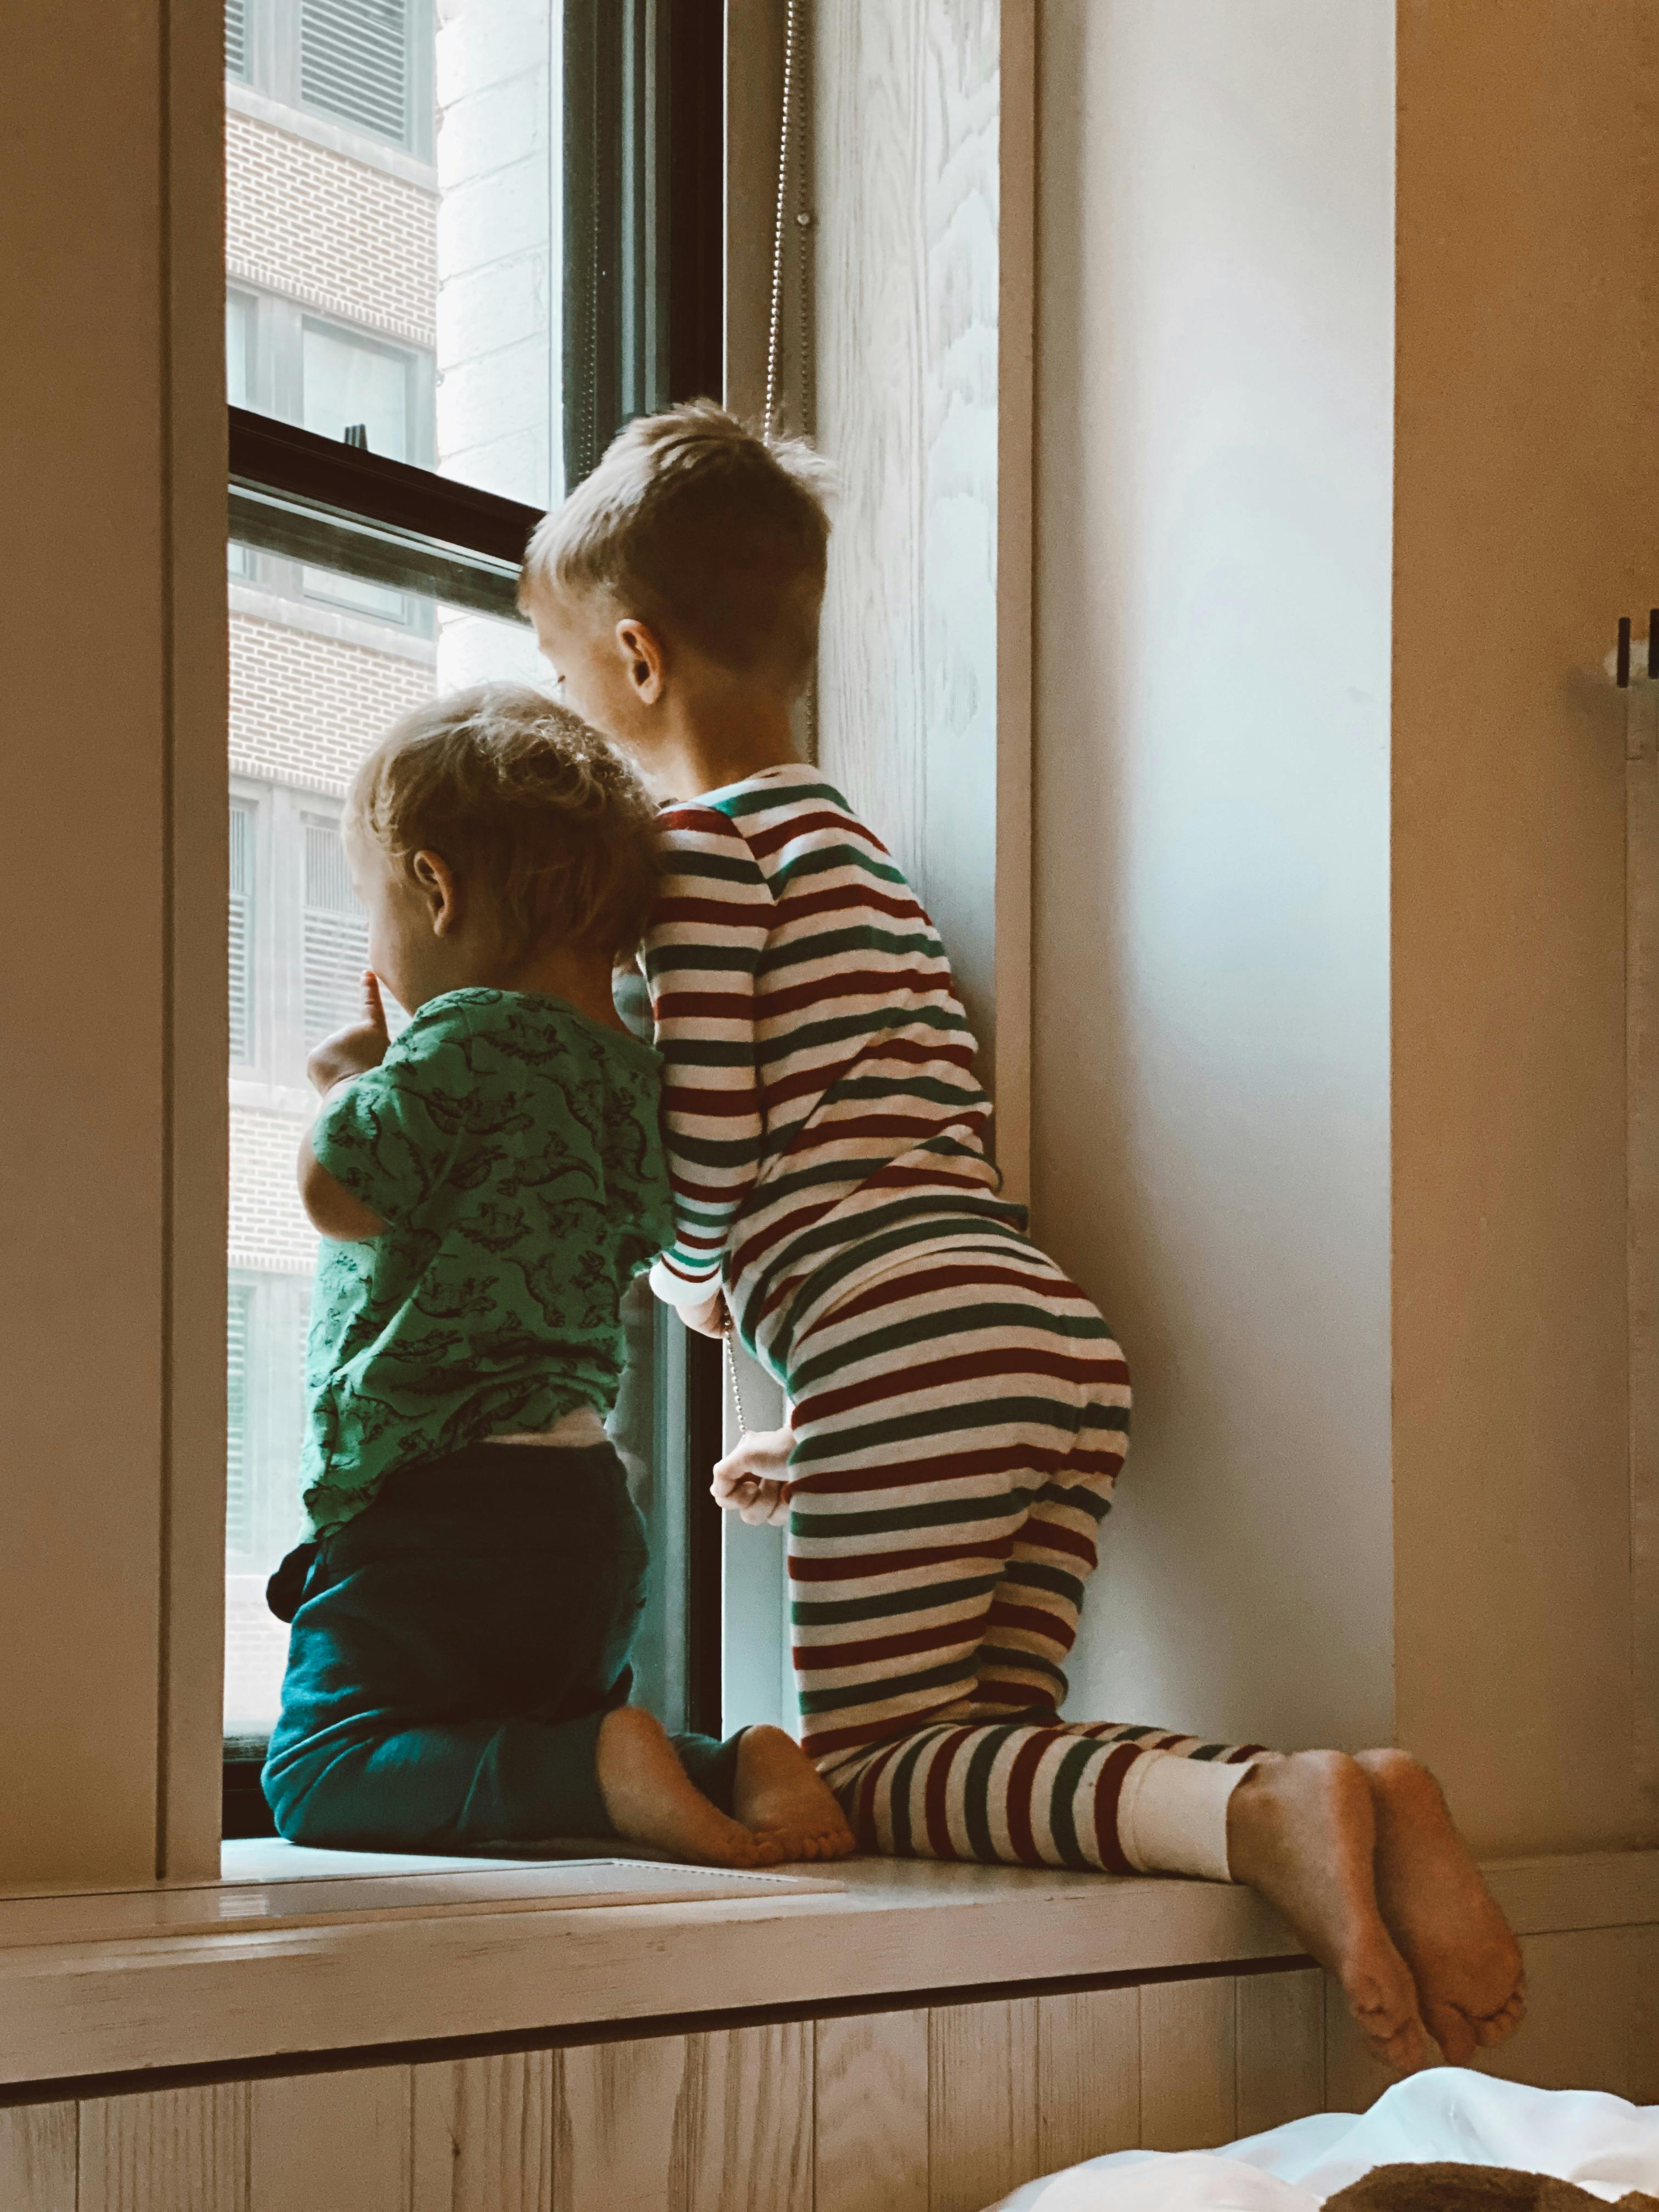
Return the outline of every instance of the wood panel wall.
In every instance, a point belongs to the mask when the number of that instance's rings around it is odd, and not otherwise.
[[[719,2030],[101,2096],[0,2109],[0,2204],[6,2212],[978,2212],[1023,2182],[1093,2155],[1135,2146],[1171,2150],[1212,2146],[1323,2109],[1363,2109],[1383,2087],[1319,1972],[1293,1967]],[[1528,1938],[1533,2018],[1493,2070],[1544,2087],[1596,2087],[1644,2102],[1659,2100],[1659,1927]]]
[[[981,1070],[998,1094],[999,1154],[1015,1195],[1024,1195],[1028,1147],[1030,404],[1034,21],[1030,0],[841,0],[814,13],[815,436],[841,476],[818,677],[818,758],[893,851],[939,927],[981,1046]]]

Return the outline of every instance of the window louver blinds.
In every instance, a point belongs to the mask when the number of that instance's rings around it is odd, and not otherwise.
[[[303,1006],[306,1043],[309,1047],[358,1015],[362,1006],[362,978],[367,958],[367,921],[351,888],[338,823],[330,817],[304,817],[305,877]]]
[[[248,1359],[252,1292],[247,1287],[233,1284],[228,1292],[227,1363],[227,1549],[233,1553],[246,1553],[253,1549],[252,1498],[249,1448]]]
[[[306,105],[370,133],[406,144],[410,136],[409,0],[302,0],[301,23],[301,96]]]
[[[246,0],[225,0],[224,25],[225,66],[228,75],[244,79],[248,76],[246,49]]]
[[[248,804],[232,800],[229,813],[229,1047],[231,1062],[246,1064],[252,1059],[252,919],[254,809]]]

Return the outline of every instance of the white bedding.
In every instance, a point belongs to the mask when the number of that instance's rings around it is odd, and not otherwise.
[[[1565,2179],[1610,2203],[1633,2190],[1659,2194],[1659,2106],[1638,2107],[1613,2096],[1590,2092],[1538,2090],[1448,2067],[1419,2074],[1393,2087],[1364,2115],[1320,2114],[1212,2152],[1169,2154],[1129,2151],[1096,2159],[1018,2190],[990,2212],[1310,2212],[1375,2166],[1399,2161],[1449,2160],[1532,2171]]]

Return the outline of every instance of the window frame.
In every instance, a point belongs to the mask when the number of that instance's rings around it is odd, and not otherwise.
[[[724,0],[565,0],[566,100],[578,87],[585,109],[566,142],[592,161],[626,161],[635,179],[651,167],[642,131],[656,151],[649,246],[659,314],[641,341],[649,346],[647,383],[610,347],[607,390],[591,395],[586,421],[622,421],[643,400],[660,404],[721,392],[725,386]],[[301,563],[309,556],[373,581],[408,583],[491,613],[514,613],[518,570],[539,511],[418,465],[348,446],[246,407],[228,408],[232,536]],[[684,1616],[686,1725],[705,1734],[721,1731],[722,1516],[708,1492],[708,1477],[722,1450],[723,1379],[720,1346],[662,1317],[683,1339],[659,1364],[659,1401],[670,1374],[668,1414],[684,1440]],[[228,1837],[270,1832],[254,1757],[228,1741],[223,1758],[222,1832]],[[588,178],[566,197],[566,275],[593,246],[574,225],[587,221],[595,199],[627,199],[626,179]],[[623,273],[630,297],[605,297],[602,268],[582,267],[584,313],[636,331],[640,270],[635,258]],[[269,92],[258,59],[266,7],[249,0],[248,76],[230,82]],[[257,295],[249,337],[252,391],[269,343]],[[259,1010],[255,1006],[255,1063],[232,1073],[258,1080]],[[256,817],[256,853],[270,832],[267,807]],[[607,34],[611,15],[626,16],[626,36]],[[253,927],[263,927],[256,866]]]

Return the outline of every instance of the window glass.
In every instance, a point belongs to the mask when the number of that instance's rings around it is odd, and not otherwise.
[[[226,296],[226,374],[228,401],[230,405],[246,407],[251,404],[252,384],[251,368],[254,303],[248,296],[233,291]]]
[[[655,159],[647,68],[627,126],[629,192],[599,198],[592,177],[624,171],[610,142],[586,151],[588,200],[571,198],[564,173],[564,0],[232,0],[226,9],[228,382],[231,403],[539,508],[561,498],[570,425],[586,425],[572,470],[586,465],[626,406],[656,404],[663,323],[634,240],[653,222],[638,184]],[[499,575],[475,599],[469,571],[368,560],[325,516],[296,534],[261,528],[246,510],[230,552],[230,1209],[227,1358],[227,1738],[257,1746],[276,1717],[288,1632],[266,1609],[264,1582],[299,1534],[303,1360],[317,1240],[298,1202],[294,1159],[316,1104],[304,1076],[308,1047],[356,1011],[366,935],[339,842],[342,805],[355,768],[393,720],[441,690],[494,678],[548,683],[526,625],[494,613]],[[612,1427],[651,1534],[651,1585],[634,1657],[638,1692],[671,1727],[686,1719],[688,1601],[684,1332],[659,1320],[643,1282],[629,1299],[629,1365]],[[576,51],[620,65],[624,18],[637,46],[661,12],[648,0],[585,0]],[[582,408],[565,407],[562,313],[568,198],[586,258],[580,310]]]
[[[302,339],[302,421],[305,428],[336,440],[347,438],[388,458],[407,460],[416,458],[410,448],[410,356],[362,340],[343,330],[307,323]]]
[[[227,239],[230,282],[255,303],[258,358],[232,401],[337,437],[362,423],[372,450],[416,462],[525,503],[545,507],[563,495],[562,349],[563,16],[558,0],[248,0],[227,10]]]

